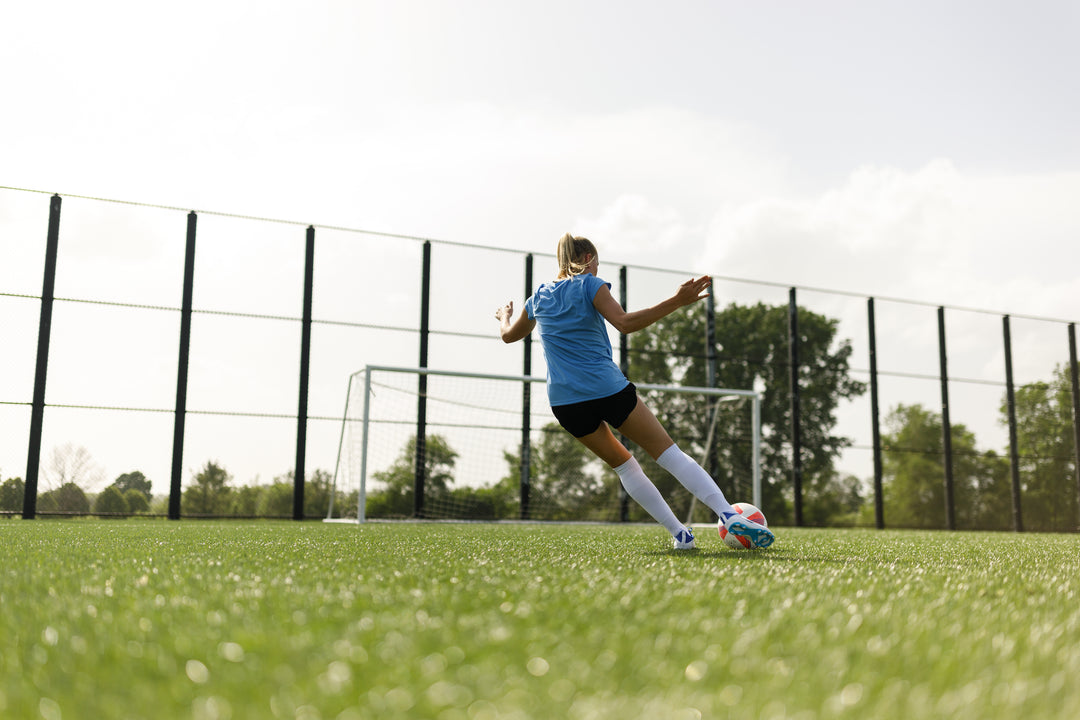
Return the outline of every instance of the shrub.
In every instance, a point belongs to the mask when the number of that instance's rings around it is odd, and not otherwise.
[[[111,485],[98,495],[93,504],[94,513],[125,515],[129,513],[129,506],[127,501],[124,496],[115,485]]]
[[[128,511],[133,514],[139,514],[148,513],[150,509],[150,503],[145,493],[140,490],[134,488],[130,488],[123,494],[123,498],[126,502],[128,507]]]
[[[45,512],[78,513],[88,513],[90,509],[90,503],[83,490],[73,482],[64,483],[60,488],[39,495],[39,509]]]
[[[9,478],[0,485],[0,510],[15,511],[22,510],[24,501],[24,483],[21,478]]]

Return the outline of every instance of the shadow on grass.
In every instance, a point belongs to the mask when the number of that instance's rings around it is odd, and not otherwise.
[[[873,565],[890,564],[904,561],[885,560],[881,558],[847,558],[808,554],[798,549],[773,546],[766,549],[757,549],[740,551],[726,548],[714,549],[675,550],[671,549],[658,550],[644,553],[651,557],[667,557],[701,561],[720,561],[726,563],[802,563],[840,565],[862,564]]]

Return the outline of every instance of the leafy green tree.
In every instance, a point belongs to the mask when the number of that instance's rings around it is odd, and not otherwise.
[[[511,469],[509,474],[490,486],[483,488],[484,502],[490,505],[492,519],[518,519],[520,515],[520,460],[516,454],[504,452],[504,458]],[[546,516],[537,514],[533,508],[530,512],[530,517],[534,519],[542,519]]]
[[[136,470],[119,476],[114,480],[113,484],[120,492],[126,496],[129,490],[135,490],[140,492],[144,495],[147,502],[149,502],[152,496],[151,491],[152,483],[142,472]]]
[[[946,528],[943,433],[941,416],[918,405],[900,404],[890,412],[885,420],[886,432],[882,435],[885,520],[888,525],[923,528]],[[959,529],[1006,529],[1011,525],[1011,507],[1008,462],[994,451],[981,452],[977,449],[975,437],[962,423],[951,425],[955,519]]]
[[[276,477],[269,485],[247,485],[230,489],[227,515],[238,517],[293,517],[294,474],[292,470]],[[305,517],[320,517],[324,515],[329,501],[329,491],[333,476],[325,470],[315,470],[309,477],[305,486]],[[353,515],[355,515],[355,496],[353,502]]]
[[[885,520],[888,525],[941,528],[945,526],[942,451],[942,426],[940,417],[920,405],[901,405],[888,413],[884,423],[886,432],[882,436],[882,461]]]
[[[519,516],[517,498],[511,499],[501,486],[501,482],[490,486],[452,488],[444,501],[444,505],[451,508],[455,518],[479,520],[515,519]]]
[[[146,494],[136,488],[131,488],[126,491],[123,496],[127,504],[130,513],[135,514],[144,514],[150,512],[150,503]]]
[[[809,478],[805,490],[806,498],[803,511],[805,524],[812,526],[850,526],[858,523],[860,511],[864,504],[862,483],[856,476],[850,475],[842,476],[834,470],[830,469]]]
[[[331,487],[333,480],[333,474],[323,469],[317,469],[306,477],[304,493],[304,516],[310,518],[318,518],[325,517],[329,503]]]
[[[610,494],[610,484],[618,482],[613,472],[606,478],[601,464],[582,444],[555,422],[550,422],[542,428],[539,442],[530,449],[530,517],[541,519],[590,519],[596,510]],[[508,502],[520,508],[521,454],[504,451],[504,457],[508,465],[508,473],[494,488]]]
[[[335,495],[334,513],[334,517],[347,518],[356,518],[358,510],[359,490],[356,489],[344,491],[339,487]]]
[[[90,503],[84,491],[74,482],[67,482],[56,489],[43,493],[39,496],[38,507],[42,512],[53,512],[83,514],[90,512]]]
[[[21,478],[9,478],[0,485],[0,510],[11,511],[22,511],[24,500],[25,484]]]
[[[790,416],[790,374],[787,305],[770,306],[760,303],[750,306],[734,304],[716,312],[715,327],[719,358],[716,385],[721,387],[762,390],[762,456],[763,510],[773,523],[781,524],[792,520]],[[814,478],[831,476],[837,457],[852,440],[834,433],[838,404],[865,392],[865,384],[849,377],[850,341],[837,338],[838,320],[799,308],[801,417],[805,505],[815,502],[810,493],[819,485]],[[630,378],[636,382],[707,386],[706,317],[703,305],[669,316],[630,337]],[[748,421],[726,414],[719,423],[715,462],[708,462],[727,496],[736,498],[750,497],[749,472],[752,451]],[[711,413],[689,396],[650,397],[650,406],[687,453],[697,458],[703,453]]]
[[[369,494],[367,512],[372,516],[410,516],[414,514],[416,436],[408,440],[398,458],[388,469],[371,474],[373,481],[385,484],[383,489]],[[424,490],[426,499],[436,500],[449,496],[449,486],[454,480],[453,473],[458,453],[452,449],[443,435],[427,435],[423,465],[426,482]]]
[[[1051,382],[1037,382],[1018,387],[1015,393],[1019,463],[1021,478],[1021,505],[1024,527],[1031,530],[1056,531],[1076,531],[1080,513],[1078,509],[1071,393],[1071,381],[1067,363],[1056,367]],[[1001,407],[1002,423],[1007,424],[1007,405],[1003,402]]]
[[[246,485],[233,489],[230,495],[230,508],[228,514],[235,517],[255,517],[260,516],[259,508],[266,488],[258,485]]]
[[[95,498],[93,505],[94,513],[125,515],[129,513],[130,509],[124,496],[115,484],[107,487]]]
[[[290,472],[285,482],[280,478],[270,485],[262,488],[257,513],[261,517],[292,517],[294,487],[292,481],[292,475]]]
[[[201,471],[195,475],[193,484],[184,491],[181,500],[183,514],[195,515],[222,515],[229,514],[230,508],[230,491],[229,484],[233,478],[225,469],[212,461],[208,461]]]
[[[333,480],[333,474],[323,469],[317,469],[306,476],[304,491],[304,516],[308,518],[317,518],[325,516],[329,502],[330,490]],[[291,517],[293,512],[293,497],[295,490],[295,469],[275,477],[272,485],[274,498],[268,502],[273,506],[265,508],[267,515],[278,515]]]

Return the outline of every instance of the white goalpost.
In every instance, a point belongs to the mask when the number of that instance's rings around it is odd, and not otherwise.
[[[327,518],[362,523],[373,517],[460,519],[498,519],[618,521],[639,510],[632,501],[628,504],[615,475],[556,424],[547,402],[544,377],[504,375],[415,368],[369,365],[349,376]],[[724,493],[735,502],[750,491],[755,505],[761,506],[761,397],[752,390],[640,384],[636,387],[678,444],[714,474]],[[677,513],[691,523],[695,510],[711,512],[695,503],[693,497],[635,447],[628,443]]]

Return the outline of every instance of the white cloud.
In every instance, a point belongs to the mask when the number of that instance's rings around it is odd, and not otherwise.
[[[621,257],[662,254],[674,247],[687,241],[691,235],[700,235],[701,228],[688,228],[680,212],[672,206],[656,206],[642,195],[623,195],[603,209],[599,217],[593,220],[581,219],[574,223],[575,232],[591,237],[606,238],[605,251],[615,257]]]
[[[327,193],[309,198],[326,222],[533,250],[554,246],[555,239],[572,225],[595,236],[601,246],[610,240],[624,262],[640,261],[622,251],[636,252],[647,232],[650,249],[658,241],[677,244],[685,235],[696,253],[708,218],[720,201],[746,200],[761,192],[782,192],[786,163],[772,148],[768,139],[738,126],[692,112],[660,107],[600,114],[527,107],[500,107],[483,103],[417,104],[362,117],[347,133],[335,127],[312,148],[308,172],[285,173],[278,195],[292,182],[298,185],[285,195],[294,203],[306,175],[316,174]]]
[[[705,261],[717,273],[953,305],[1008,309],[1020,313],[1075,317],[1080,306],[1073,269],[1080,263],[1080,208],[1074,200],[1080,193],[1080,173],[1059,173],[1040,176],[966,174],[947,160],[934,160],[913,173],[886,167],[864,167],[853,172],[844,185],[807,199],[771,196],[722,208],[711,221]]]

